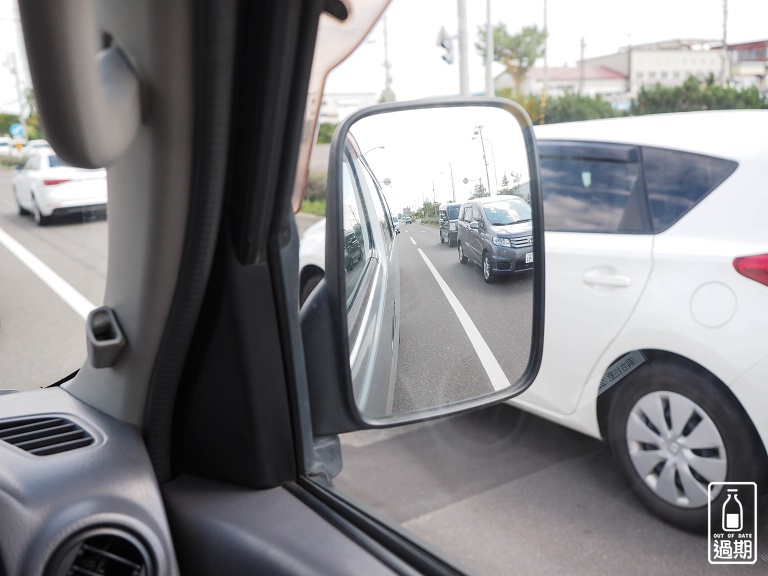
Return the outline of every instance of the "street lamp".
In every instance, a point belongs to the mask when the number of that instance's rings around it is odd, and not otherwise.
[[[496,165],[495,158],[495,150],[493,145],[491,141],[483,137],[482,140],[490,145],[492,154],[492,159],[494,166],[494,173],[495,185],[498,190],[498,182]],[[480,138],[477,135],[472,138],[474,140]]]
[[[383,145],[369,149],[363,154],[362,155],[363,158],[370,152],[374,150],[381,149],[385,149],[385,146]]]
[[[486,176],[488,187],[489,195],[491,195],[491,190],[489,177],[488,172],[488,164],[485,151],[484,142],[485,139],[482,136],[482,130],[485,126],[476,126],[474,130],[475,136],[479,135],[483,152],[483,158],[485,166]],[[495,157],[494,159],[494,165],[495,163]]]

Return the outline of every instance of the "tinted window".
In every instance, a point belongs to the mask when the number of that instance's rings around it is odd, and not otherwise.
[[[48,157],[48,159],[50,167],[71,166],[57,156],[53,155]]]
[[[363,276],[368,254],[372,246],[372,235],[360,182],[354,166],[350,163],[350,155],[345,155],[342,174],[343,182],[343,224],[345,237],[344,244],[344,259],[347,303],[348,307],[354,299]]]
[[[643,209],[637,198],[641,192],[636,148],[624,146],[548,144],[542,143],[540,150],[545,222],[546,230],[558,231],[607,233],[644,231],[639,212]]]
[[[733,173],[738,164],[734,161],[677,151],[655,148],[643,148],[642,154],[646,187],[651,213],[654,232],[661,232],[672,225]]]
[[[360,173],[372,195],[373,199],[374,208],[378,217],[387,252],[390,253],[392,249],[393,239],[395,234],[393,221],[389,207],[386,201],[382,195],[376,183],[376,178],[371,175],[367,163],[361,166]]]
[[[452,220],[458,219],[459,211],[459,206],[449,206],[447,210],[449,219]]]

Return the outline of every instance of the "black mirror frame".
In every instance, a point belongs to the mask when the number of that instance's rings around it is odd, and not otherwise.
[[[359,412],[354,398],[349,357],[342,233],[326,236],[325,277],[302,307],[301,318],[314,437],[319,437],[366,429],[391,427],[465,412],[507,400],[524,392],[534,380],[539,370],[543,351],[545,267],[543,203],[537,146],[532,123],[524,109],[512,101],[500,98],[449,98],[380,104],[362,109],[351,115],[338,127],[332,139],[327,182],[326,231],[342,230],[342,161],[346,137],[352,125],[365,117],[391,112],[420,109],[484,106],[505,109],[518,121],[526,146],[530,178],[531,202],[533,217],[534,284],[531,345],[527,369],[511,389],[491,393],[482,397],[433,408],[424,409],[398,417],[382,419],[368,419]]]

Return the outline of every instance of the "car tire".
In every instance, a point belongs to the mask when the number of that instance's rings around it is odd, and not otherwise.
[[[35,199],[33,195],[32,199],[33,205],[33,215],[35,223],[39,226],[44,226],[48,224],[50,217],[43,216]]]
[[[459,243],[458,250],[459,260],[461,264],[466,264],[468,260],[468,258],[464,255],[462,243]]]
[[[494,281],[494,277],[489,256],[487,252],[483,254],[482,261],[482,268],[484,281],[487,283],[491,283]]]
[[[445,239],[443,237],[441,233],[440,238],[440,240],[441,244],[445,243]]]
[[[760,487],[764,480],[766,456],[764,448],[748,416],[729,391],[709,373],[668,361],[656,361],[628,376],[611,391],[607,429],[609,445],[634,493],[652,512],[672,525],[693,532],[704,533],[708,526],[708,482],[758,482]],[[712,503],[712,507],[722,506],[726,496],[724,489]]]
[[[16,202],[18,213],[18,215],[22,216],[26,216],[30,214],[30,211],[24,208],[23,207],[20,202],[16,191],[14,187],[13,193],[14,191],[14,197]]]

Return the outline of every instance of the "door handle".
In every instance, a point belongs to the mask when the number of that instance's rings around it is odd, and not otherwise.
[[[598,270],[591,270],[583,273],[582,278],[583,282],[587,284],[615,287],[627,287],[631,284],[631,280],[629,277],[613,273],[608,273]]]

